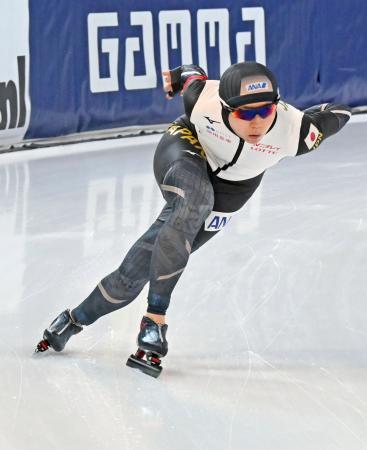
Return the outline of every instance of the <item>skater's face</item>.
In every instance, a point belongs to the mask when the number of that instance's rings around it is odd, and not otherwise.
[[[253,144],[259,143],[265,135],[271,126],[275,118],[276,114],[277,104],[266,102],[259,102],[257,103],[252,103],[238,109],[229,113],[229,123],[235,133],[247,142]]]

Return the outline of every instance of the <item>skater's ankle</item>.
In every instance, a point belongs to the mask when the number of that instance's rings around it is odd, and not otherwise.
[[[164,325],[165,323],[165,315],[156,314],[150,313],[146,312],[148,313],[145,313],[145,317],[147,317],[149,318],[159,325]]]

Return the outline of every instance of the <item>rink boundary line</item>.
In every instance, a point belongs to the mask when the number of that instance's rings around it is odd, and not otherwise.
[[[367,114],[353,114],[351,118],[348,123],[358,123],[367,122]]]
[[[91,141],[38,148],[30,151],[23,151],[11,152],[0,154],[0,165],[6,165],[13,162],[22,162],[47,158],[75,155],[76,156],[85,153],[110,150],[123,150],[138,146],[155,146],[163,134],[157,133],[145,136],[124,137],[95,141]],[[357,114],[352,116],[348,123],[360,123],[367,122],[367,114]]]
[[[94,141],[82,142],[74,144],[66,144],[35,149],[25,151],[11,152],[0,155],[0,166],[14,162],[21,162],[41,159],[46,158],[75,155],[76,156],[85,153],[95,152],[109,150],[123,150],[138,146],[142,146],[156,145],[163,134],[153,134],[145,136],[114,138],[101,141]]]

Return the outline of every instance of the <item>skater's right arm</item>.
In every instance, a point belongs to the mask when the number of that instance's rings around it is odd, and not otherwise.
[[[175,94],[179,93],[183,98],[185,110],[188,117],[190,117],[193,108],[205,85],[205,80],[208,78],[205,72],[201,67],[194,65],[183,65],[171,70],[162,72],[164,79],[164,90],[167,94],[165,98],[172,99]]]

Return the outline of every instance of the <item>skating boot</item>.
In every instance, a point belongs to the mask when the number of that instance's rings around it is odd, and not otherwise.
[[[168,344],[166,338],[166,336],[168,325],[159,325],[149,318],[144,316],[141,322],[140,331],[137,340],[138,349],[135,355],[130,356],[126,364],[130,367],[139,369],[144,373],[157,378],[160,374],[162,370],[160,358],[165,356],[168,351]]]
[[[70,313],[70,309],[67,309],[58,316],[44,332],[43,336],[43,340],[39,342],[35,351],[38,352],[42,352],[46,351],[50,347],[59,352],[63,350],[67,342],[71,336],[76,334],[82,331],[83,327],[79,323],[75,322]]]

